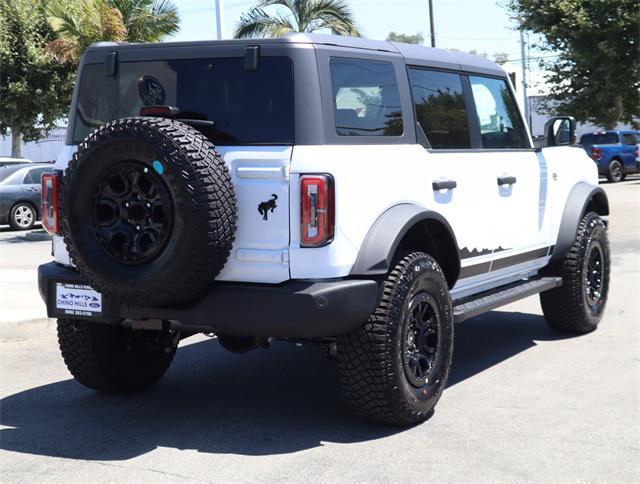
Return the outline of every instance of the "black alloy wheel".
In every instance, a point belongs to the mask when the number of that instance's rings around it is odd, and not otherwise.
[[[408,380],[413,386],[420,388],[428,383],[437,360],[440,354],[439,350],[441,341],[439,337],[441,318],[438,306],[432,296],[424,292],[419,292],[410,300],[406,313],[406,321],[403,327],[402,350],[402,358],[405,374]]]
[[[142,264],[154,258],[164,247],[171,233],[175,215],[173,201],[167,186],[155,170],[136,162],[122,162],[114,166],[101,180],[96,189],[94,204],[93,230],[101,248],[110,256],[120,262],[128,264]]]
[[[585,259],[585,267],[583,271],[584,277],[584,289],[586,302],[592,308],[601,302],[604,277],[605,272],[603,251],[602,246],[598,241],[593,241],[589,247],[587,256]]]

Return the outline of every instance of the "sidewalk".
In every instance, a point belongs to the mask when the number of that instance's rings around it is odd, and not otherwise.
[[[0,324],[4,326],[8,324],[15,325],[22,322],[46,319],[46,308],[39,295],[37,281],[37,266],[51,260],[51,242],[47,240],[30,240],[32,236],[27,236],[28,232],[17,232],[0,229]]]

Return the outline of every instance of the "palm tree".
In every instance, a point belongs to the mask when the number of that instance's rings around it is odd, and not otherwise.
[[[341,35],[360,36],[350,9],[344,0],[260,0],[258,4],[247,13],[242,15],[235,33],[235,38],[252,37],[276,37],[291,32],[312,32],[323,29],[328,29],[334,34]],[[273,6],[282,7],[269,14],[265,9]]]
[[[128,35],[127,40],[131,42],[157,42],[176,33],[179,29],[179,21],[177,9],[171,1],[167,0],[108,0],[108,3],[119,11],[122,15],[124,24],[128,31]]]
[[[156,42],[178,31],[179,23],[176,7],[168,0],[52,0],[47,6],[47,13],[49,24],[58,35],[57,39],[49,43],[47,50],[62,61],[77,62],[86,48],[93,43],[98,41],[135,42]]]

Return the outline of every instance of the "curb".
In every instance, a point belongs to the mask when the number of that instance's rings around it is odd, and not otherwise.
[[[35,231],[27,232],[24,236],[25,240],[32,241],[43,241],[52,240],[52,236],[43,230],[37,230]]]

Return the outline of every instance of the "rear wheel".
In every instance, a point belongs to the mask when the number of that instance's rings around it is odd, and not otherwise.
[[[60,319],[58,323],[58,337],[60,349],[66,365],[75,379],[91,389],[112,393],[131,392],[148,388],[159,380],[170,366],[176,350],[179,339],[179,333],[169,330],[158,331],[154,330],[134,330],[120,326],[89,322],[80,320]]]
[[[37,217],[35,208],[28,203],[20,202],[11,209],[9,220],[10,226],[15,230],[28,230],[32,228],[35,222]]]
[[[453,354],[453,328],[452,305],[446,281],[441,269],[435,260],[425,253],[415,252],[404,257],[394,266],[384,283],[383,297],[379,305],[366,324],[354,332],[338,338],[337,364],[339,377],[348,404],[357,412],[369,419],[393,425],[408,425],[422,421],[430,416],[447,382]]]
[[[624,177],[622,164],[617,160],[613,160],[609,165],[607,176],[608,181],[614,183],[622,181]]]
[[[608,298],[610,263],[609,247],[605,224],[596,213],[590,212],[583,218],[578,228],[576,240],[564,258],[548,269],[549,274],[562,276],[563,286],[539,294],[543,313],[549,325],[556,331],[572,333],[585,333],[595,330],[602,316]]]

